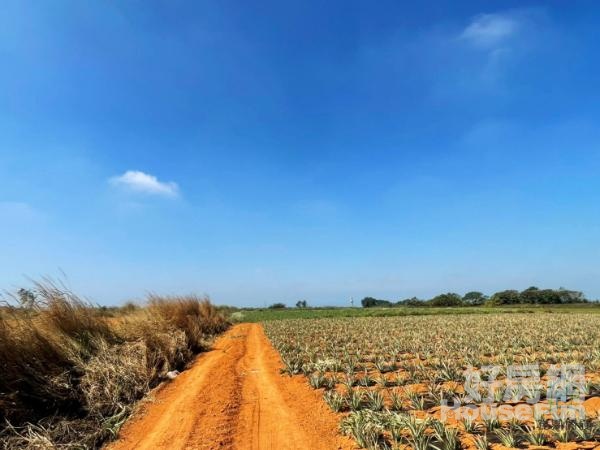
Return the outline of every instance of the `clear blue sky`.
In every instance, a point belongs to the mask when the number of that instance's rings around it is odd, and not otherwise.
[[[153,291],[161,293],[208,293],[218,303],[258,305],[307,299],[310,304],[343,304],[366,295],[391,299],[431,296],[442,291],[495,290],[533,286],[581,288],[591,298],[600,297],[600,3],[593,1],[418,2],[290,1],[45,1],[4,0],[0,25],[0,287],[17,288],[30,277],[66,275],[75,291],[109,305]]]

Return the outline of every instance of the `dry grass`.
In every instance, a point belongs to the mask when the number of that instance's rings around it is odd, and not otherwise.
[[[106,319],[101,311],[68,291],[49,282],[35,285],[35,301],[26,308],[3,307],[0,313],[0,424],[0,449],[39,449],[96,448],[115,435],[130,412],[133,404],[162,380],[168,371],[185,367],[197,353],[207,349],[213,336],[227,329],[228,323],[207,299],[195,297],[168,297],[150,296],[147,307],[133,308],[129,305],[120,313]]]

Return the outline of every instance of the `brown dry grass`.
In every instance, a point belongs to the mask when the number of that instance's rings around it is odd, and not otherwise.
[[[166,372],[176,369],[181,370],[192,360],[195,354],[208,348],[213,336],[227,329],[228,323],[207,299],[192,296],[182,297],[168,297],[150,296],[147,307],[133,308],[129,305],[118,314],[113,310],[109,319],[103,316],[102,311],[61,287],[48,282],[35,284],[35,301],[26,308],[2,307],[0,318],[0,448],[13,449],[95,448],[114,436],[130,412],[133,404],[164,379]]]

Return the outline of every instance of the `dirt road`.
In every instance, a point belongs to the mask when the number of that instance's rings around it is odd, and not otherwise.
[[[278,374],[281,363],[279,356],[265,336],[261,326],[256,324],[241,324],[232,328],[217,341],[213,350],[200,356],[193,367],[157,392],[153,401],[123,427],[119,440],[109,446],[109,450],[192,449],[280,450],[330,450],[354,448],[350,440],[339,436],[337,431],[338,419],[321,400],[320,393],[311,389],[302,377],[285,377]]]

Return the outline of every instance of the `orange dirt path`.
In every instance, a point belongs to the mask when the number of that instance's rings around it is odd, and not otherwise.
[[[200,355],[192,367],[156,393],[154,401],[148,404],[123,427],[117,441],[107,446],[107,450],[196,449],[272,450],[347,450],[355,448],[351,441],[338,433],[338,417],[330,411],[321,398],[321,393],[310,388],[304,378],[283,376],[279,372],[282,364],[279,356],[266,337],[261,326],[257,324],[241,324],[233,327],[217,340],[213,350]]]

